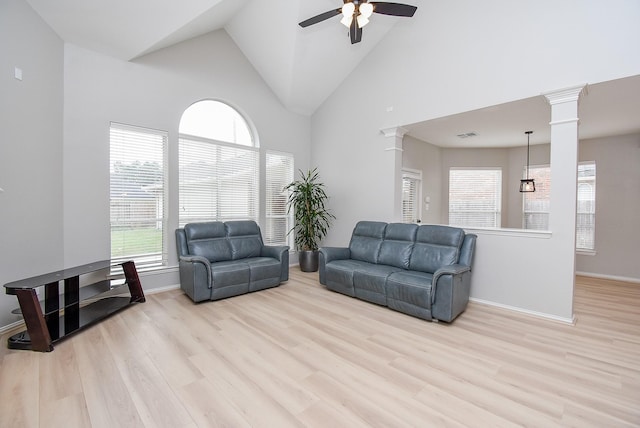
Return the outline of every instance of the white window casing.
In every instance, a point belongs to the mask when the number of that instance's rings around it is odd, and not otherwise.
[[[111,241],[111,259],[114,264],[133,259],[139,269],[167,265],[166,232],[166,218],[167,132],[121,124],[112,122],[110,128],[110,219]]]
[[[501,227],[502,185],[502,170],[498,168],[451,168],[449,172],[449,224],[453,226],[466,227],[497,228]]]

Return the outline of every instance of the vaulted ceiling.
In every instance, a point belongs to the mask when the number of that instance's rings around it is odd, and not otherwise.
[[[163,48],[215,30],[225,29],[287,109],[310,116],[395,26],[407,25],[406,19],[421,20],[420,14],[428,12],[425,1],[401,0],[419,7],[414,18],[403,18],[374,14],[369,25],[364,29],[362,43],[351,45],[347,30],[336,17],[303,29],[297,23],[321,13],[341,7],[341,0],[192,0],[181,2],[170,0],[26,0],[64,41],[124,60],[132,60]],[[533,125],[542,131],[532,135],[532,144],[548,142],[549,105],[540,96],[503,105],[414,124],[407,124],[409,135],[434,144],[447,147],[501,147],[524,143],[524,131]],[[581,138],[592,138],[623,133],[640,132],[640,75],[588,87],[588,95],[581,102]],[[477,137],[462,140],[456,135],[475,132]],[[420,31],[420,25],[415,25],[412,31]]]
[[[54,30],[64,41],[124,60],[131,60],[154,51],[209,32],[224,28],[287,108],[309,116],[320,105],[397,22],[407,19],[375,14],[365,29],[362,42],[354,45],[350,43],[347,30],[336,17],[304,29],[296,23],[323,12],[341,7],[342,2],[337,0],[192,0],[183,3],[170,0],[111,0],[104,2],[93,0],[26,0],[33,8]],[[403,2],[416,5],[416,0]]]

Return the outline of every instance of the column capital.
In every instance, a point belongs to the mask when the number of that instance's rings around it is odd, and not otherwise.
[[[582,84],[580,85],[543,93],[547,100],[550,105],[571,102],[577,102],[582,94],[586,94],[587,90],[587,84]]]
[[[398,137],[402,138],[409,130],[405,128],[398,126],[399,127],[394,127],[382,129],[380,130],[382,134],[386,137]]]

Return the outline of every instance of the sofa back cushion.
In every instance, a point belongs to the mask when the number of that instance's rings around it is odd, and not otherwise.
[[[398,267],[404,269],[409,268],[411,254],[415,242],[418,226],[414,224],[391,223],[387,225],[383,242],[381,244],[378,260],[378,263]]]
[[[263,245],[260,229],[256,222],[252,221],[226,221],[227,234],[231,250],[231,259],[234,260],[260,256]]]
[[[349,247],[351,254],[351,259],[364,261],[374,263],[378,263],[378,256],[387,224],[383,222],[361,221],[356,224],[353,232]]]
[[[463,229],[448,226],[430,225],[420,225],[416,234],[416,242],[413,248],[409,266],[410,269],[424,272],[433,273],[441,267],[457,263],[459,258],[461,246],[464,240],[465,233]]]
[[[184,230],[186,237],[188,250],[190,255],[202,256],[213,262],[231,260],[232,256],[231,249],[227,240],[225,224],[222,222],[203,222],[201,223],[193,223],[185,225]]]

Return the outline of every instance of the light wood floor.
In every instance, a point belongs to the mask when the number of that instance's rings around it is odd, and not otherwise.
[[[277,288],[225,300],[195,305],[178,290],[148,296],[148,300],[58,344],[52,353],[7,350],[5,334],[0,345],[0,427],[277,427],[498,427],[521,426],[625,427],[640,426],[640,286],[578,277],[575,302],[576,326],[572,326],[473,303],[453,324],[430,323],[326,290],[317,282],[317,274],[303,274],[293,267],[290,281]]]

